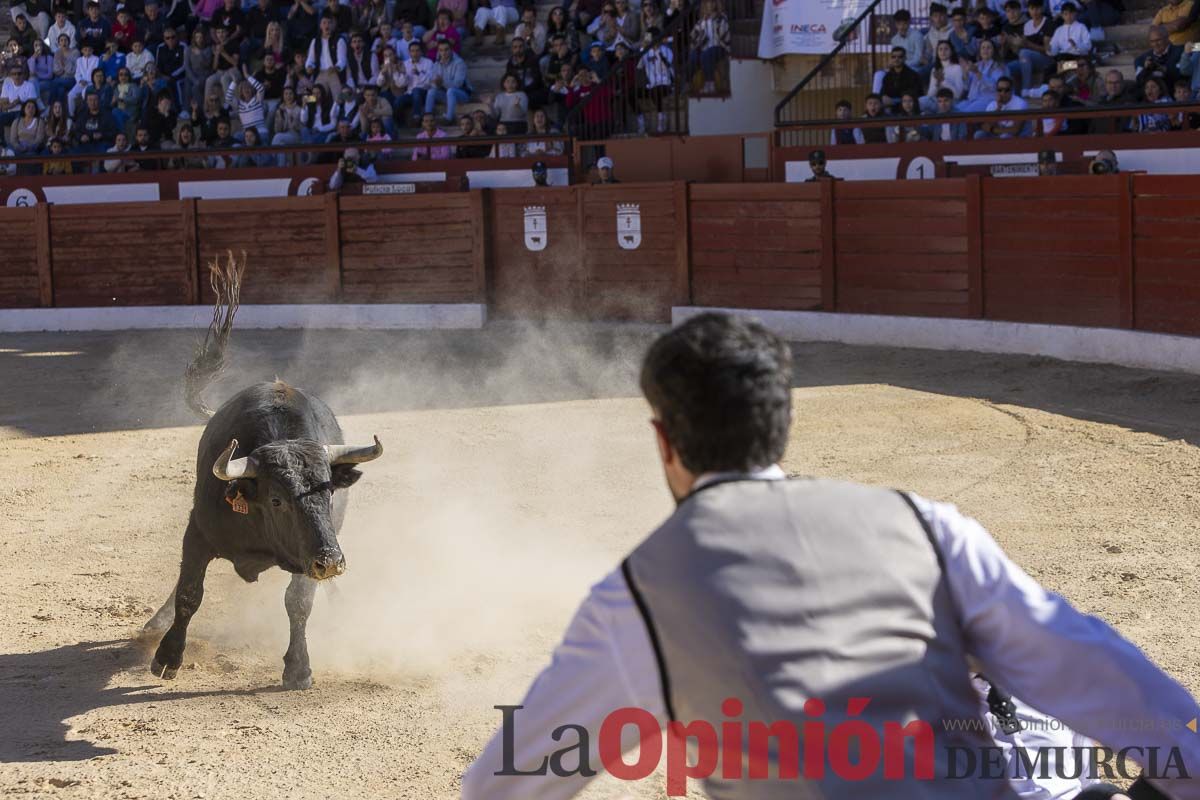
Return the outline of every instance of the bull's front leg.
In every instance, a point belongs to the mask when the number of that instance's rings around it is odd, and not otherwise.
[[[192,617],[202,603],[204,589],[204,581],[208,564],[215,557],[200,535],[193,521],[189,522],[183,541],[183,553],[179,577],[174,594],[174,620],[158,647],[150,668],[153,674],[167,680],[174,679],[181,664],[186,641],[187,628]]]
[[[285,689],[294,690],[311,688],[312,678],[306,639],[306,625],[312,609],[317,582],[301,574],[294,574],[285,593],[285,607],[289,616],[290,628],[290,639],[288,649],[284,656],[283,685]]]

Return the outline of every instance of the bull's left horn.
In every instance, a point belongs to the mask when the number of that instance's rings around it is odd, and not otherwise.
[[[233,439],[229,445],[218,457],[213,466],[213,474],[221,481],[231,481],[243,478],[256,478],[256,469],[251,457],[245,457],[238,459],[231,459],[238,446],[237,440]]]
[[[374,444],[365,446],[357,445],[325,445],[325,447],[330,465],[345,464],[356,464],[368,462],[379,458],[383,453],[383,447],[378,437],[374,436]]]

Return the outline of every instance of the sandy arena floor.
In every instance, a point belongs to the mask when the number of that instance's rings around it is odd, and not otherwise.
[[[637,360],[652,330],[531,330],[496,326],[473,334],[235,332],[234,371],[208,395],[219,402],[243,383],[278,376],[326,397],[352,440],[379,434],[387,451],[355,488],[342,542],[350,570],[319,597],[308,635],[317,685],[305,694],[278,691],[287,629],[281,571],[244,585],[225,561],[213,564],[179,678],[165,685],[147,672],[149,652],[131,639],[174,583],[200,428],[182,405],[180,377],[197,336],[193,332],[0,336],[0,616],[0,794],[70,798],[451,798],[460,774],[500,719],[493,705],[518,701],[587,589],[670,510],[635,380]],[[1196,526],[1200,518],[1199,381],[1185,376],[1012,357],[798,344],[797,421],[786,469],[910,488],[960,505],[987,525],[1021,565],[1049,586],[1115,625],[1192,690],[1200,693]],[[638,786],[598,783],[587,797],[662,797],[661,782]]]

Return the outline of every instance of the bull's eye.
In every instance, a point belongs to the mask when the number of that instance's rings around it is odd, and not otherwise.
[[[272,505],[277,508],[282,506],[282,501],[278,498],[272,498],[271,501]]]

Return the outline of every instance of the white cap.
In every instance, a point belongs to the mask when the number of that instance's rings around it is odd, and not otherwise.
[[[603,169],[604,168],[613,169],[613,162],[611,158],[607,157],[601,157],[597,162],[597,168]]]

